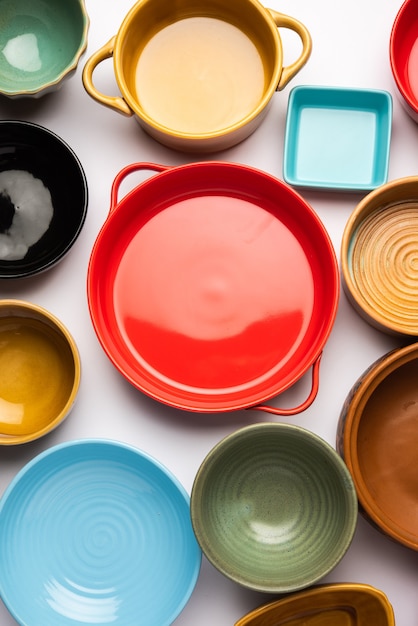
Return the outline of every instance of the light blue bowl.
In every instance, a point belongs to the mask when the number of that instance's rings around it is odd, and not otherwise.
[[[83,624],[169,626],[185,606],[194,588],[200,569],[201,553],[193,533],[190,518],[189,497],[176,479],[158,462],[143,452],[124,444],[103,440],[81,440],[56,446],[42,453],[26,465],[11,482],[0,503],[0,590],[3,601],[14,618],[21,626],[73,626]]]
[[[392,118],[392,97],[388,92],[379,90],[334,88],[318,86],[297,86],[289,93],[284,145],[283,176],[285,181],[295,187],[353,191],[371,191],[387,181],[389,160]]]

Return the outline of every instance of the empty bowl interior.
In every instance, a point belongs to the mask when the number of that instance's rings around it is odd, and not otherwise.
[[[333,88],[317,86],[299,86],[292,89],[289,98],[285,137],[283,173],[286,181],[295,186],[355,190],[371,190],[387,181],[392,117],[392,99],[389,93],[384,91],[360,89]]]
[[[416,428],[418,417],[418,395],[416,382],[418,375],[418,347],[416,343],[405,348],[391,352],[387,357],[380,360],[368,371],[361,384],[355,386],[356,392],[348,405],[344,438],[344,457],[352,474],[362,508],[368,518],[387,535],[408,547],[418,550],[418,482],[415,462],[418,439]]]
[[[192,593],[200,571],[201,554],[190,524],[189,498],[180,482],[157,461],[133,447],[112,441],[84,440],[64,443],[48,449],[29,462],[14,479],[1,500],[0,547],[3,557],[0,569],[1,598],[19,623],[61,626],[78,626],[82,623],[109,624],[123,626],[141,623],[150,626],[168,626],[174,622]]]
[[[15,278],[35,274],[51,267],[64,257],[76,240],[85,221],[88,199],[86,178],[79,160],[71,148],[59,137],[45,128],[28,122],[4,121],[0,123],[0,278]]]
[[[181,133],[212,133],[234,125],[259,112],[267,104],[279,81],[281,66],[281,47],[277,28],[264,9],[254,2],[240,2],[236,0],[226,3],[215,1],[206,3],[201,0],[180,0],[174,4],[159,0],[148,0],[135,6],[124,21],[118,34],[115,51],[116,74],[130,107],[149,123]]]
[[[310,624],[329,624],[333,626],[366,626],[371,623],[375,626],[395,626],[393,609],[386,595],[381,591],[369,585],[358,583],[332,583],[327,585],[317,585],[309,589],[288,595],[284,597],[261,606],[244,616],[236,622],[234,626],[304,626]]]
[[[342,283],[350,301],[361,316],[374,326],[388,333],[415,337],[418,333],[418,322],[416,312],[418,305],[418,276],[416,260],[416,234],[418,226],[418,177],[409,177],[388,182],[363,198],[349,217],[343,233],[341,248]]]
[[[158,174],[132,190],[110,214],[93,247],[88,274],[88,298],[91,317],[100,342],[119,371],[138,388],[158,400],[184,409],[202,411],[223,411],[251,406],[277,395],[295,383],[316,361],[333,326],[339,292],[339,274],[332,244],[316,215],[291,188],[266,174],[239,165],[219,163],[193,163]]]
[[[50,314],[36,306],[18,301],[2,301],[0,308],[0,342],[1,346],[0,359],[0,445],[15,444],[35,439],[55,428],[67,415],[74,402],[78,389],[80,377],[80,367],[78,351],[72,338],[62,324]]]
[[[332,569],[343,556],[351,542],[357,519],[357,498],[349,472],[335,451],[319,437],[300,428],[283,424],[260,424],[242,429],[226,438],[213,448],[202,464],[195,478],[191,499],[191,514],[195,533],[203,551],[215,567],[228,577],[244,586],[261,591],[280,593],[303,588],[317,581]]]
[[[412,109],[418,114],[418,4],[417,0],[407,0],[401,7],[396,17],[392,28],[390,40],[390,58],[393,75],[398,88],[401,94]]]
[[[0,39],[0,92],[8,95],[35,92],[49,84],[59,81],[71,66],[77,62],[81,52],[86,45],[87,18],[83,0],[61,0],[57,2],[53,0],[0,0],[0,18],[1,22]]]

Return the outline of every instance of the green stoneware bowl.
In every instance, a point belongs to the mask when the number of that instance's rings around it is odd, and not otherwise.
[[[84,0],[0,0],[0,94],[13,98],[22,97],[38,97],[55,90],[75,72],[79,61],[87,46],[87,37],[89,22]]]
[[[347,467],[334,449],[320,437],[298,426],[279,423],[261,423],[243,428],[228,436],[217,444],[204,459],[195,477],[191,495],[191,515],[194,532],[205,556],[222,574],[245,587],[268,593],[285,593],[308,587],[321,579],[337,565],[349,548],[357,523],[358,505],[356,491]]]

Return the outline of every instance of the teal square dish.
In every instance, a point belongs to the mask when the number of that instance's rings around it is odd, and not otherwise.
[[[388,92],[380,90],[356,89],[338,87],[334,88],[319,86],[299,86],[290,91],[285,130],[283,172],[284,180],[292,186],[301,187],[351,191],[371,191],[387,181],[389,160],[392,119],[392,97]]]

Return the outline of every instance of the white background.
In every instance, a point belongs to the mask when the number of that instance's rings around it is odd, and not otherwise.
[[[133,0],[87,0],[87,9],[91,20],[88,49],[75,75],[57,92],[39,100],[22,101],[0,100],[0,117],[34,121],[59,134],[78,154],[87,175],[90,196],[87,220],[78,240],[68,256],[57,266],[45,274],[25,280],[0,282],[0,297],[25,299],[46,307],[66,324],[78,344],[82,361],[82,381],[77,403],[67,420],[54,432],[39,441],[19,447],[3,448],[0,452],[0,489],[2,493],[19,469],[39,452],[59,442],[88,437],[107,437],[130,443],[153,455],[173,472],[189,492],[196,472],[205,455],[222,437],[244,425],[266,420],[266,415],[252,410],[218,415],[203,415],[179,411],[156,403],[131,387],[109,362],[96,339],[88,313],[85,284],[87,265],[94,240],[108,213],[110,186],[116,174],[123,166],[136,161],[152,161],[164,164],[182,164],[191,158],[160,145],[144,134],[136,122],[98,104],[87,95],[81,82],[81,70],[87,58],[115,34]],[[399,103],[390,70],[388,50],[392,23],[401,4],[400,0],[353,0],[343,3],[332,0],[271,0],[267,6],[295,17],[304,23],[312,34],[313,50],[308,63],[284,91],[275,94],[267,117],[253,135],[238,146],[210,157],[249,164],[282,178],[283,141],[288,95],[293,86],[304,84],[385,89],[393,95],[393,120],[389,180],[418,173],[418,126],[407,115]],[[334,445],[338,416],[347,393],[360,374],[377,358],[403,342],[373,329],[355,313],[342,293],[335,325],[325,349],[321,365],[319,394],[312,407],[303,414],[282,420],[309,428]],[[385,592],[394,607],[397,626],[418,625],[418,554],[390,541],[360,518],[352,545],[343,560],[323,582],[359,582],[371,584]],[[273,598],[246,590],[227,580],[203,558],[200,577],[189,603],[176,621],[177,626],[231,626],[242,615]],[[339,257],[340,241],[346,221],[362,195],[323,191],[304,191],[303,195],[318,213],[327,228]],[[112,62],[107,61],[98,68],[96,82],[108,95],[117,95]],[[304,379],[274,402],[278,406],[297,405],[305,396],[311,380]],[[286,65],[299,53],[299,42],[293,34],[282,31]],[[12,626],[15,622],[0,602],[0,626]]]

